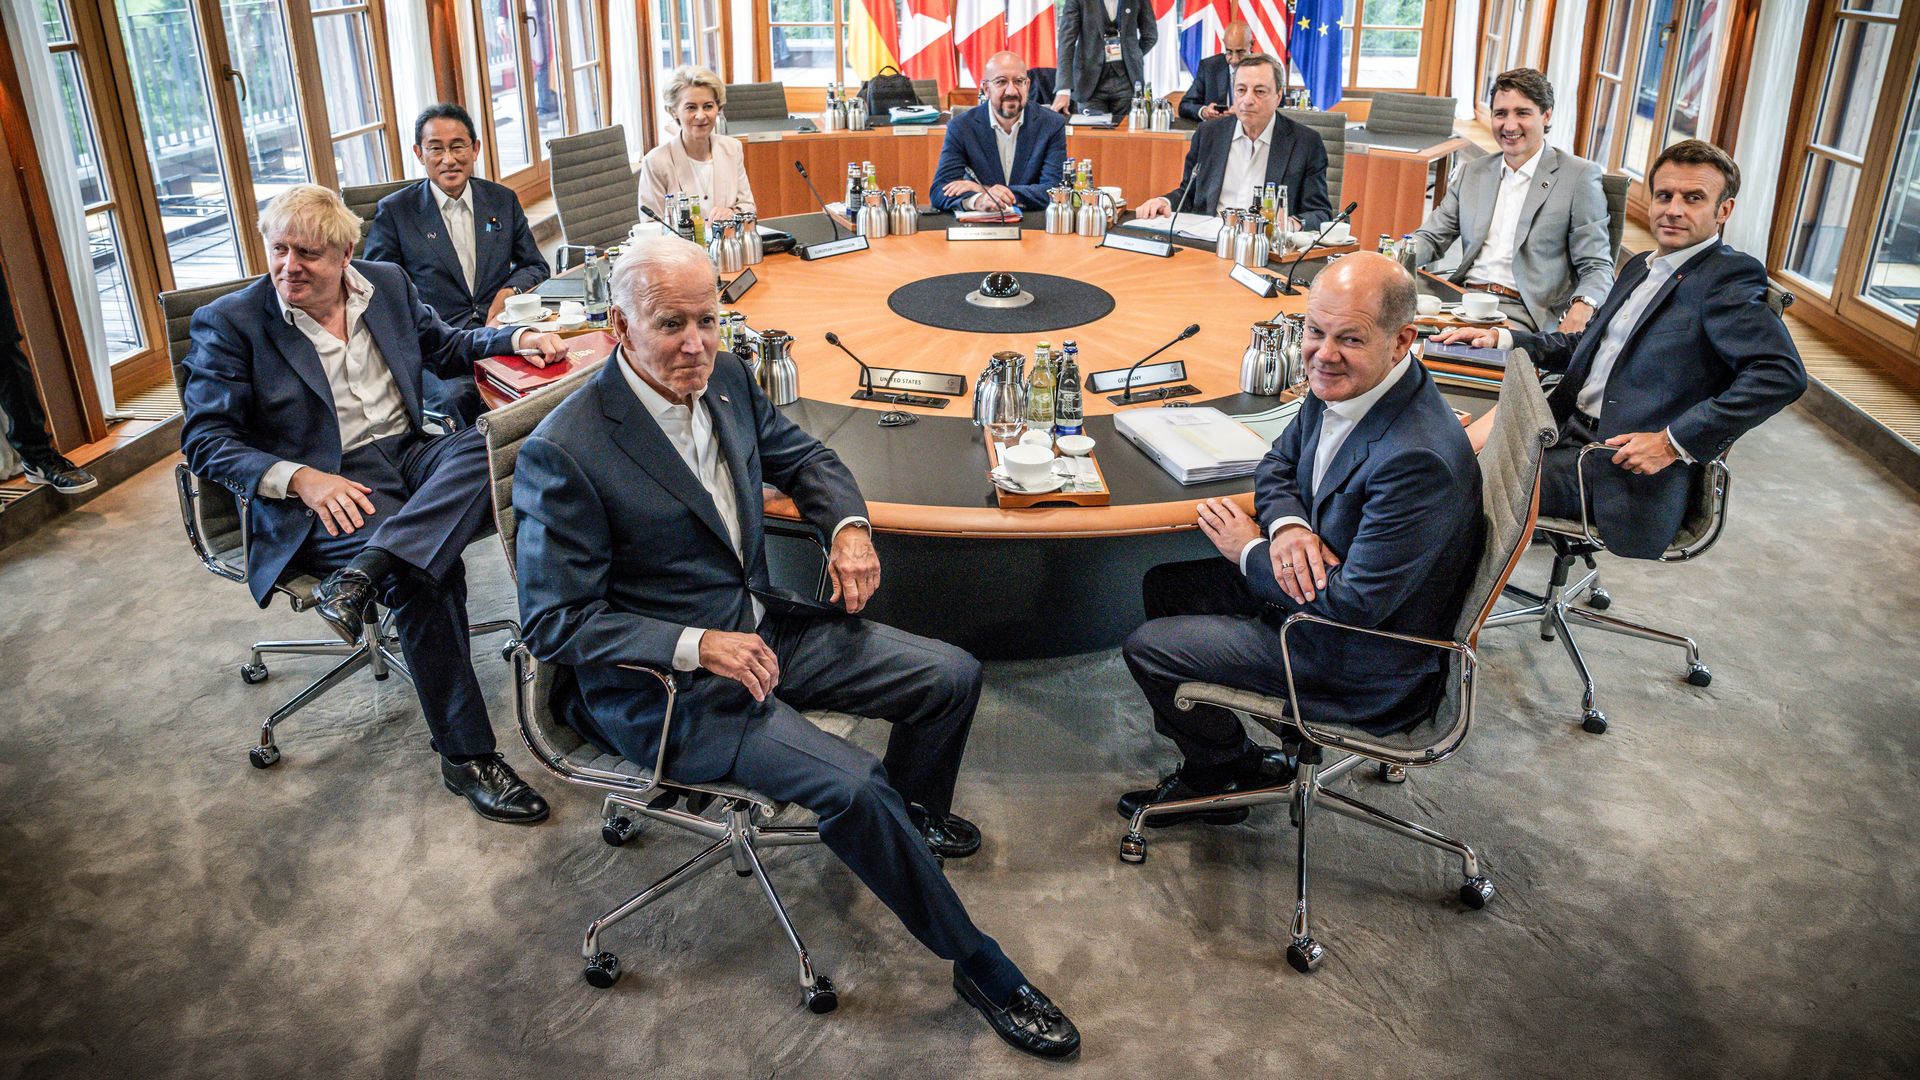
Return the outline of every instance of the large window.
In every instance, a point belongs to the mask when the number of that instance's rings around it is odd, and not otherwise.
[[[1733,9],[1750,0],[1611,0],[1596,6],[1593,24],[1597,32],[1588,69],[1589,90],[1578,144],[1582,154],[1610,171],[1632,176],[1635,203],[1644,202],[1646,170],[1664,148],[1686,138],[1715,139],[1716,107],[1729,74],[1725,41]]]
[[[547,140],[604,126],[609,89],[605,53],[605,12],[595,0],[473,0],[474,21],[483,69],[483,95],[475,119],[482,128],[482,142],[492,175],[525,190],[543,182]]]
[[[397,175],[400,143],[391,110],[392,93],[382,14],[372,0],[310,0],[312,37],[323,84],[336,179],[342,186],[385,182]]]
[[[1795,307],[1833,332],[1854,335],[1920,359],[1920,119],[1920,25],[1898,0],[1826,0],[1820,11],[1796,99],[1800,103],[1786,150],[1786,175],[1774,224],[1773,269],[1793,283],[1803,302]]]
[[[770,79],[791,86],[823,87],[832,82],[859,82],[847,59],[847,0],[766,0],[768,15],[768,43],[770,63]]]
[[[1421,86],[1421,55],[1426,5],[1424,0],[1345,0],[1342,24],[1346,54],[1345,87],[1355,90],[1412,90]]]

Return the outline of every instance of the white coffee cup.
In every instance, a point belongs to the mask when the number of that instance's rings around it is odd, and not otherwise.
[[[663,231],[662,225],[651,220],[644,220],[631,227],[628,236],[628,242],[634,242],[644,237],[660,235]]]
[[[1023,487],[1037,487],[1045,485],[1052,475],[1053,450],[1049,447],[1019,443],[1001,452],[1001,460],[1010,478]]]
[[[542,298],[536,293],[523,293],[509,296],[505,303],[505,315],[509,320],[525,320],[537,315],[542,310]]]
[[[1335,226],[1327,232],[1321,243],[1325,246],[1341,246],[1353,242],[1353,233],[1349,224],[1343,222]]]
[[[1058,449],[1064,454],[1076,457],[1084,456],[1090,453],[1097,442],[1092,437],[1084,435],[1067,435],[1060,438],[1057,442]]]
[[[1022,445],[1045,447],[1051,447],[1054,442],[1049,432],[1038,430],[1028,430],[1021,435],[1018,441]]]
[[[559,316],[563,321],[578,318],[584,318],[586,313],[584,303],[580,301],[567,300],[561,302],[559,309]]]
[[[1463,294],[1461,303],[1462,313],[1468,318],[1478,320],[1491,319],[1499,313],[1499,297],[1489,292],[1469,292]]]
[[[1425,316],[1437,315],[1441,311],[1442,303],[1439,297],[1426,294],[1417,295],[1417,309],[1420,315]]]

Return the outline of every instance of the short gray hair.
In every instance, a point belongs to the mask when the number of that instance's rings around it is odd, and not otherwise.
[[[641,312],[641,294],[646,285],[663,271],[676,268],[699,266],[711,279],[714,265],[705,250],[692,242],[670,233],[642,237],[629,243],[612,268],[610,283],[610,301],[629,319],[637,319]]]
[[[1257,52],[1251,54],[1234,67],[1235,76],[1251,67],[1264,67],[1269,70],[1276,91],[1286,83],[1281,62],[1270,54]]]
[[[260,212],[257,225],[263,238],[270,241],[279,236],[319,242],[333,248],[341,248],[350,253],[361,238],[362,219],[345,205],[338,193],[316,184],[300,184],[289,188],[273,198]]]
[[[1403,266],[1398,266],[1379,295],[1379,314],[1381,326],[1389,333],[1396,333],[1403,327],[1414,323],[1418,316],[1417,291],[1414,276]]]
[[[672,73],[662,93],[662,102],[670,113],[677,109],[681,97],[688,89],[696,87],[704,88],[713,93],[717,106],[723,110],[726,102],[725,86],[715,72],[704,67],[681,66]]]

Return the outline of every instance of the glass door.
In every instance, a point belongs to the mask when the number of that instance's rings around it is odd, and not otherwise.
[[[597,0],[473,0],[476,26],[485,67],[485,96],[476,119],[493,177],[518,189],[533,190],[545,182],[546,140],[605,126],[609,75],[604,54],[606,26],[604,5]]]
[[[293,64],[293,54],[284,0],[219,0],[219,14],[225,27],[223,87],[238,115],[237,133],[243,148],[245,189],[256,211],[279,193],[298,184],[316,181]]]
[[[520,74],[522,68],[518,13],[516,0],[479,0],[477,24],[484,56],[487,100],[491,121],[482,136],[493,164],[492,175],[499,179],[523,171],[533,163],[533,144]]]
[[[1610,170],[1615,160],[1616,110],[1623,96],[1626,73],[1628,33],[1640,6],[1638,0],[1612,0],[1604,16],[1592,84],[1591,108],[1582,155]]]
[[[1643,180],[1646,168],[1654,154],[1654,128],[1661,104],[1661,81],[1665,71],[1668,42],[1677,28],[1673,15],[1674,0],[1653,0],[1651,11],[1643,25],[1636,72],[1629,88],[1630,105],[1625,120],[1625,147],[1619,162],[1620,171],[1638,180]]]
[[[1710,138],[1712,113],[1717,85],[1709,76],[1717,65],[1723,19],[1729,5],[1727,0],[1685,0],[1678,48],[1675,54],[1674,75],[1665,101],[1663,134],[1659,144],[1662,149],[1687,139]]]

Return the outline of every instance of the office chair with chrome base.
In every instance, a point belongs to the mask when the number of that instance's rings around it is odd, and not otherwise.
[[[266,769],[282,760],[274,735],[277,726],[365,667],[370,668],[376,681],[397,673],[411,685],[413,678],[399,655],[399,642],[392,630],[390,613],[378,604],[371,605],[359,641],[348,643],[339,638],[256,641],[249,649],[249,660],[238,669],[242,681],[252,686],[269,679],[268,655],[341,657],[333,667],[268,716],[261,725],[257,744],[249,748],[248,759],[255,768]],[[195,553],[209,573],[243,585],[248,581],[248,560],[250,496],[204,480],[182,462],[174,467],[184,529]],[[176,387],[185,390],[185,358],[191,350],[190,321],[197,308],[254,283],[253,277],[198,288],[161,292],[158,297],[166,320],[170,358]],[[310,610],[321,578],[291,570],[274,583],[274,591],[287,596],[294,612]],[[507,631],[516,640],[520,631],[513,621],[497,620],[470,625],[472,636]]]
[[[1542,641],[1560,640],[1583,683],[1581,726],[1590,734],[1605,734],[1611,722],[1597,704],[1597,684],[1572,632],[1572,625],[1673,645],[1686,651],[1688,664],[1682,678],[1691,685],[1704,688],[1712,683],[1712,672],[1702,661],[1698,644],[1692,637],[1606,614],[1614,599],[1600,583],[1595,555],[1608,549],[1586,516],[1585,484],[1587,457],[1596,452],[1614,453],[1614,448],[1596,442],[1581,449],[1577,467],[1582,507],[1581,520],[1541,518],[1536,535],[1553,546],[1553,561],[1544,591],[1539,594],[1510,584],[1505,591],[1524,606],[1498,613],[1488,620],[1487,626],[1537,625]],[[1693,485],[1688,510],[1679,532],[1657,562],[1685,562],[1703,554],[1717,542],[1725,526],[1731,478],[1724,454],[1705,464]],[[1794,295],[1769,284],[1764,301],[1779,318],[1794,303]],[[1570,582],[1576,562],[1584,564],[1585,574]],[[1586,607],[1575,606],[1584,597]]]
[[[1430,767],[1452,756],[1466,739],[1476,710],[1477,639],[1505,584],[1527,548],[1537,512],[1540,462],[1557,429],[1531,366],[1515,351],[1510,357],[1498,402],[1499,414],[1478,461],[1483,480],[1482,507],[1487,531],[1476,570],[1449,640],[1435,640],[1344,624],[1301,611],[1286,618],[1280,636],[1289,692],[1284,699],[1210,683],[1184,683],[1175,694],[1180,709],[1206,703],[1238,712],[1298,748],[1299,770],[1293,782],[1276,787],[1145,805],[1133,815],[1118,854],[1124,862],[1144,862],[1147,846],[1142,829],[1148,819],[1164,815],[1286,802],[1297,834],[1296,899],[1287,956],[1290,965],[1304,974],[1316,969],[1326,950],[1311,936],[1308,914],[1308,825],[1316,806],[1456,855],[1462,862],[1461,902],[1471,909],[1482,909],[1496,892],[1472,846],[1427,826],[1401,818],[1329,786],[1366,761],[1374,762],[1383,780],[1390,770]],[[1316,722],[1299,709],[1286,642],[1288,632],[1303,622],[1339,631],[1415,643],[1448,653],[1446,688],[1430,713],[1406,731],[1379,736],[1351,724]],[[1327,750],[1343,755],[1329,762]]]
[[[613,986],[623,970],[616,954],[601,947],[600,937],[606,930],[687,883],[705,869],[726,861],[738,876],[755,878],[798,959],[804,1005],[822,1015],[838,1007],[837,993],[829,977],[814,970],[811,959],[761,861],[761,849],[820,843],[816,826],[771,824],[785,806],[746,787],[728,782],[683,783],[670,778],[667,755],[677,693],[673,673],[640,665],[620,665],[659,679],[667,702],[656,759],[639,764],[595,747],[564,721],[562,714],[572,700],[574,683],[570,667],[539,661],[522,645],[513,652],[515,708],[522,736],[536,759],[562,781],[603,793],[601,839],[618,847],[635,838],[638,819],[657,821],[708,839],[708,846],[668,874],[587,924],[581,948],[586,982],[601,989]],[[520,447],[542,419],[598,370],[592,367],[480,418],[489,449],[496,523],[510,569],[515,564],[517,529],[511,488]],[[845,738],[859,724],[858,718],[814,711],[806,714],[816,725]],[[716,803],[719,817],[707,816]]]

